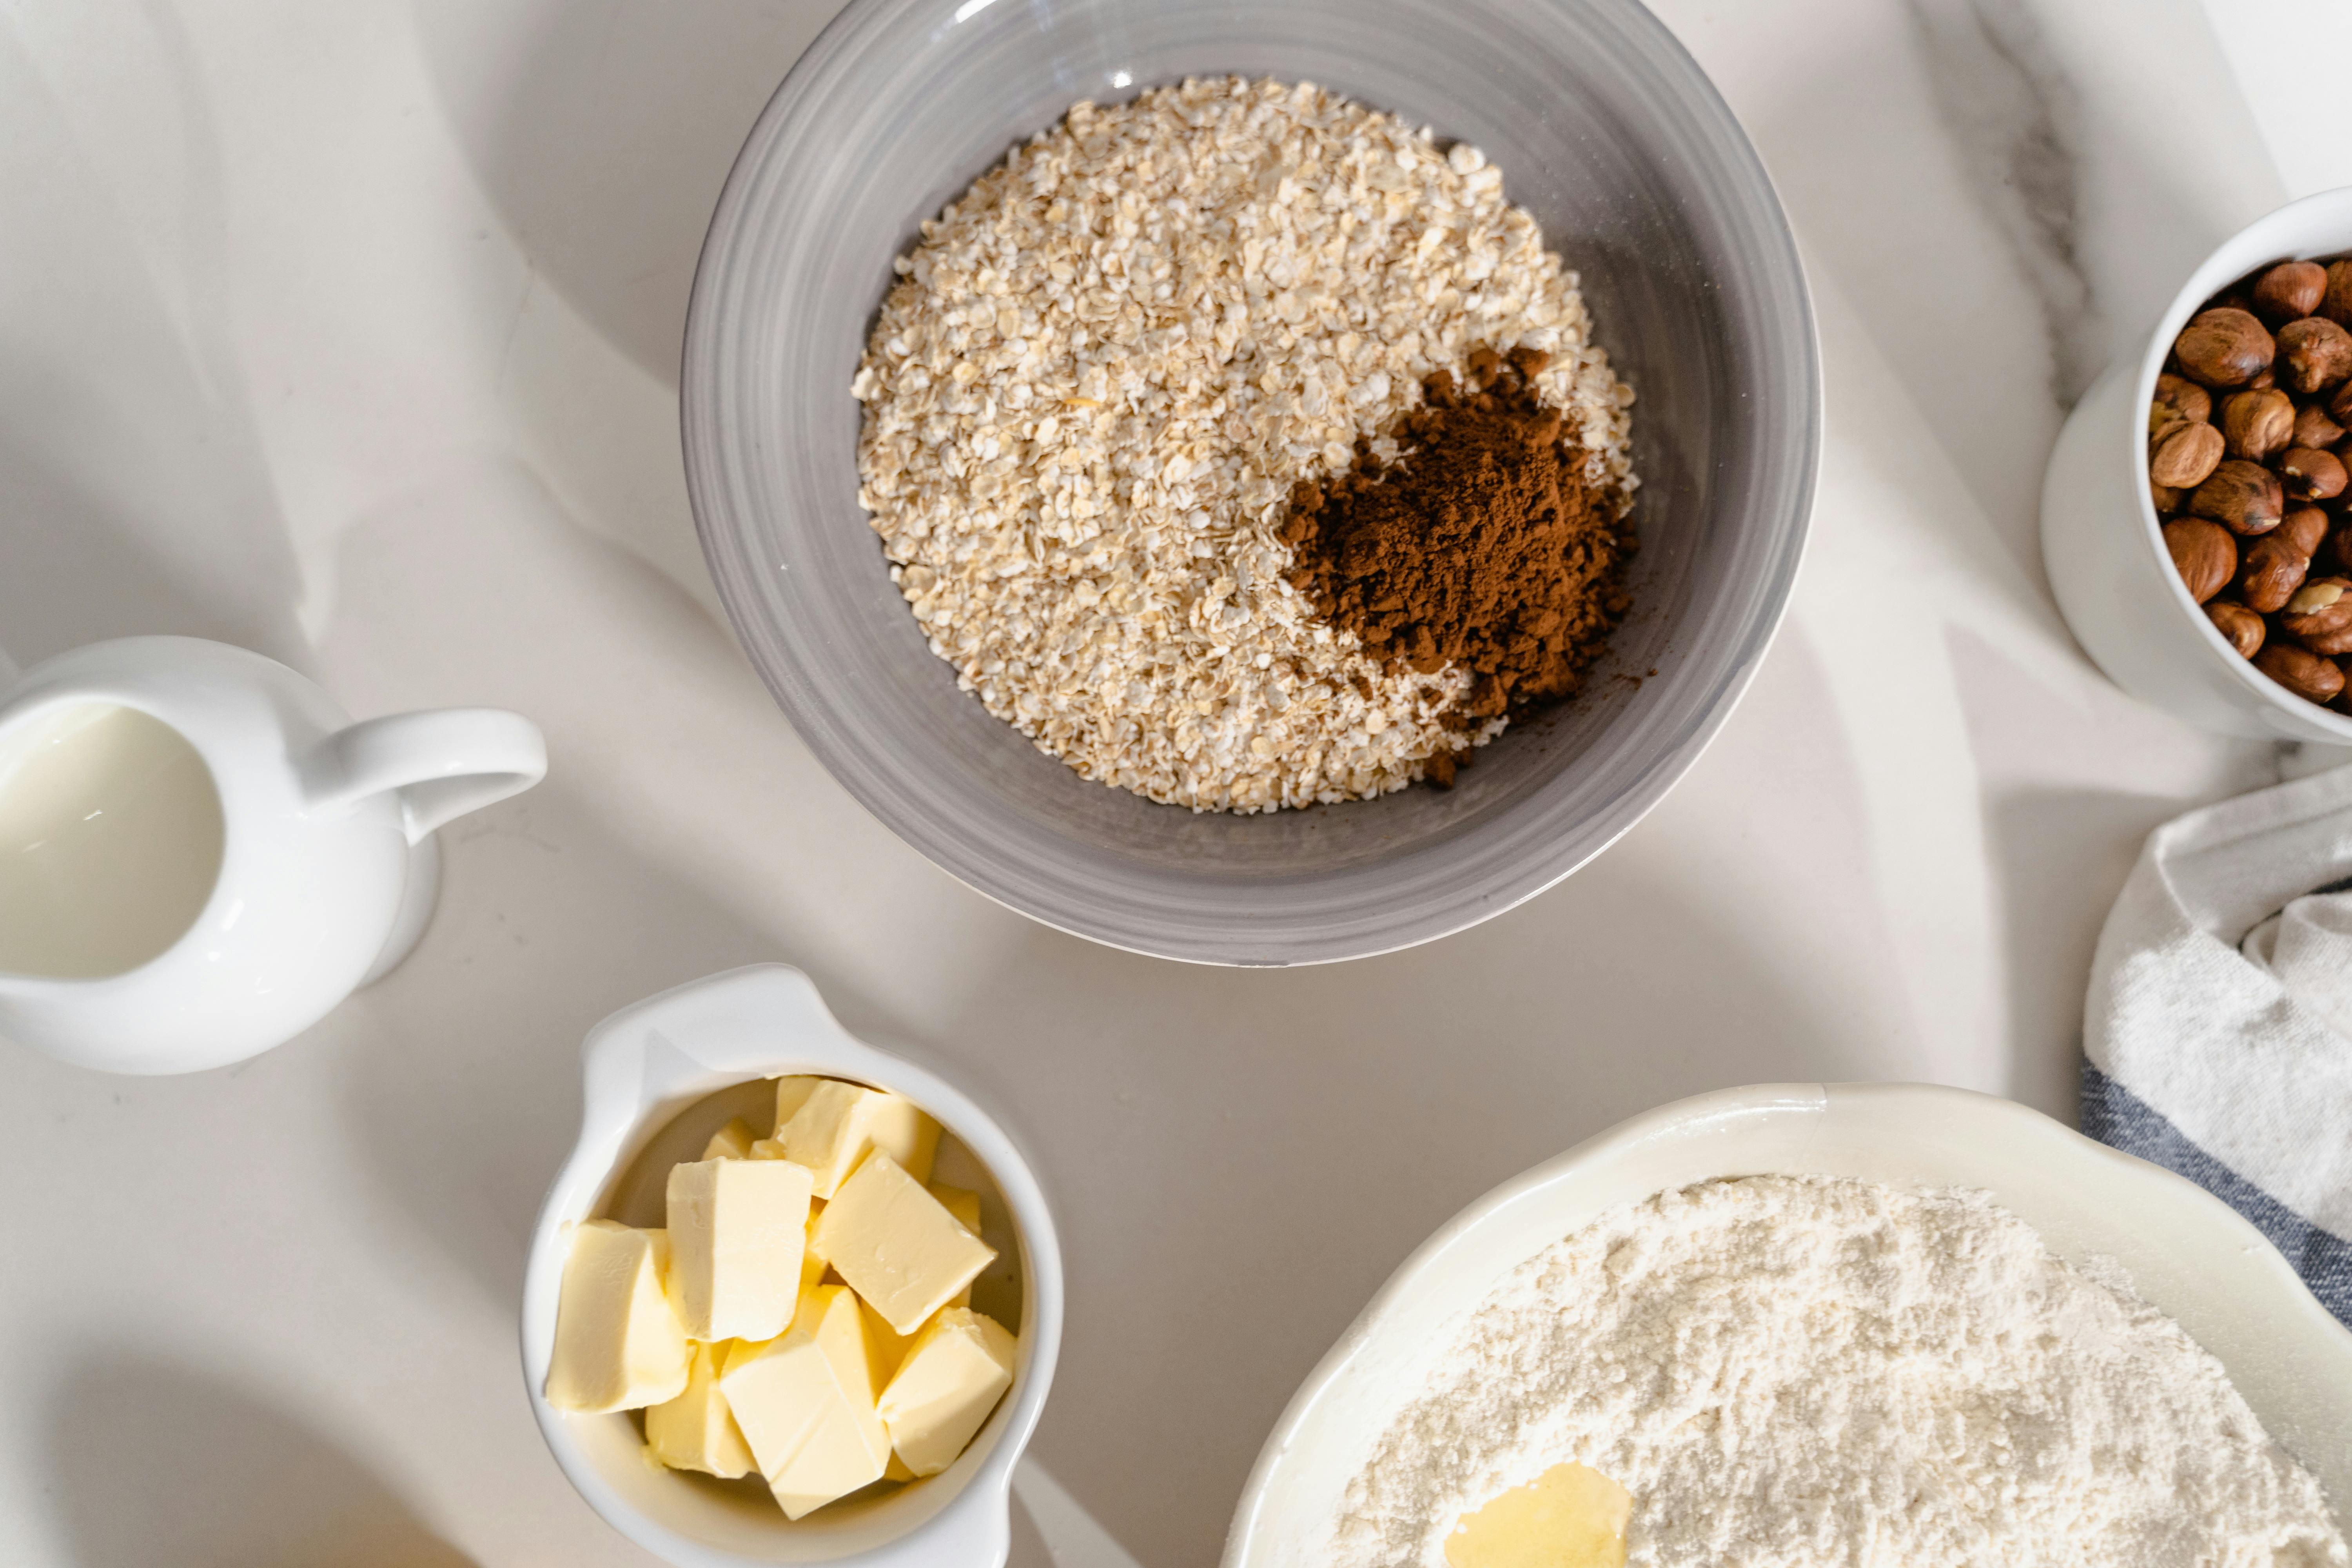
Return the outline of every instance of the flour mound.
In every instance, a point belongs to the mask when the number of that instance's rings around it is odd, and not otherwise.
[[[1582,1462],[1616,1479],[1631,1492],[1630,1568],[1993,1565],[2025,1568],[2344,1568],[2348,1555],[2317,1481],[2268,1436],[2214,1358],[2151,1306],[2059,1260],[2023,1222],[1975,1193],[1903,1191],[1857,1181],[1761,1176],[1703,1184],[1614,1212],[1529,1260],[1465,1320],[1374,1447],[1333,1526],[1328,1568],[1444,1568],[1443,1542],[1461,1515],[1560,1462]]]

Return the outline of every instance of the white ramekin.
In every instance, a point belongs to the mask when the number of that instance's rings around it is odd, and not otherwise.
[[[2109,677],[2128,692],[2205,730],[2246,737],[2352,746],[2352,719],[2294,696],[2239,657],[2181,584],[2164,544],[2147,479],[2147,411],[2170,344],[2200,304],[2224,286],[2271,262],[2352,252],[2352,186],[2313,195],[2272,212],[2223,244],[2188,279],[2137,357],[2113,364],[2078,405],[2061,434],[2045,475],[2041,511],[2045,566],[2061,611],[2079,642]]]
[[[1034,1428],[1052,1380],[1063,1323],[1064,1281],[1055,1223],[1041,1188],[1012,1137],[964,1092],[927,1069],[853,1038],[831,1016],[810,981],[796,970],[772,963],[730,971],[656,995],[609,1016],[588,1034],[583,1048],[584,1110],[581,1139],[556,1180],[535,1226],[524,1288],[520,1331],[523,1375],[537,1419],[559,1466],[592,1507],[623,1534],[677,1568],[742,1568],[769,1563],[850,1563],[870,1568],[999,1568],[1008,1554],[1011,1475]],[[1024,1299],[1014,1383],[968,1450],[947,1471],[841,1517],[788,1521],[770,1500],[662,1468],[646,1460],[636,1427],[625,1414],[587,1416],[555,1410],[543,1398],[569,1225],[595,1215],[640,1150],[684,1108],[733,1084],[797,1072],[850,1079],[898,1092],[928,1110],[988,1169],[1010,1215],[1022,1255]]]
[[[1998,1098],[1937,1086],[1781,1084],[1724,1090],[1668,1105],[1629,1121],[1497,1187],[1440,1229],[1399,1268],[1303,1384],[1269,1436],[1237,1507],[1223,1568],[1312,1568],[1326,1558],[1327,1533],[1352,1479],[1451,1329],[1523,1261],[1611,1209],[1704,1180],[1772,1173],[1851,1177],[1899,1186],[1977,1188],[2028,1222],[2055,1253],[2074,1262],[2095,1256],[2125,1270],[2137,1294],[2173,1318],[2219,1360],[2269,1431],[2321,1479],[2343,1526],[2352,1529],[2352,1333],[2332,1318],[2270,1242],[2221,1200],[2175,1173],[2095,1142],[2035,1110]]]

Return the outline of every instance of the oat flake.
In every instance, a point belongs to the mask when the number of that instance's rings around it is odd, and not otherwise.
[[[986,174],[924,229],[882,309],[852,388],[866,406],[858,493],[930,646],[990,710],[1087,777],[1178,805],[1246,812],[1376,795],[1411,784],[1431,754],[1493,737],[1500,721],[1464,734],[1441,718],[1469,684],[1462,670],[1389,674],[1283,580],[1292,554],[1276,537],[1294,483],[1335,473],[1442,368],[1460,372],[1474,347],[1530,345],[1553,356],[1537,388],[1576,419],[1595,479],[1632,491],[1626,447],[1631,396],[1592,345],[1576,282],[1482,156],[1311,86],[1230,79],[1188,81],[1105,110],[1085,102]]]

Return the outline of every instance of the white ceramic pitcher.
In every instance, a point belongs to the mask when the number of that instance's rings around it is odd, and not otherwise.
[[[148,773],[172,776],[180,791],[162,824],[106,847],[111,868],[131,876],[133,892],[89,921],[98,940],[44,958],[43,926],[63,926],[29,899],[15,912],[15,952],[0,960],[0,1035],[77,1065],[140,1075],[198,1070],[249,1058],[300,1033],[357,987],[392,969],[422,936],[438,890],[437,826],[533,785],[545,773],[544,738],[530,721],[509,711],[457,709],[353,721],[316,685],[279,663],[226,644],[156,636],[94,644],[41,663],[0,690],[0,809],[13,788],[46,788],[50,819],[80,777],[53,759],[97,725],[111,725],[163,761]],[[140,921],[163,921],[152,952],[135,947]],[[37,837],[0,842],[0,858],[40,850]],[[174,900],[184,900],[191,916],[182,929]],[[153,877],[138,881],[152,847]]]

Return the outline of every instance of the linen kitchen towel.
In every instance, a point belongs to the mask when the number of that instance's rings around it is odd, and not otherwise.
[[[2352,767],[2342,767],[2187,814],[2153,833],[2106,922],[2096,948],[2086,1006],[2082,1131],[2105,1142],[2185,1174],[2221,1197],[2270,1237],[2336,1317],[2352,1326]]]

